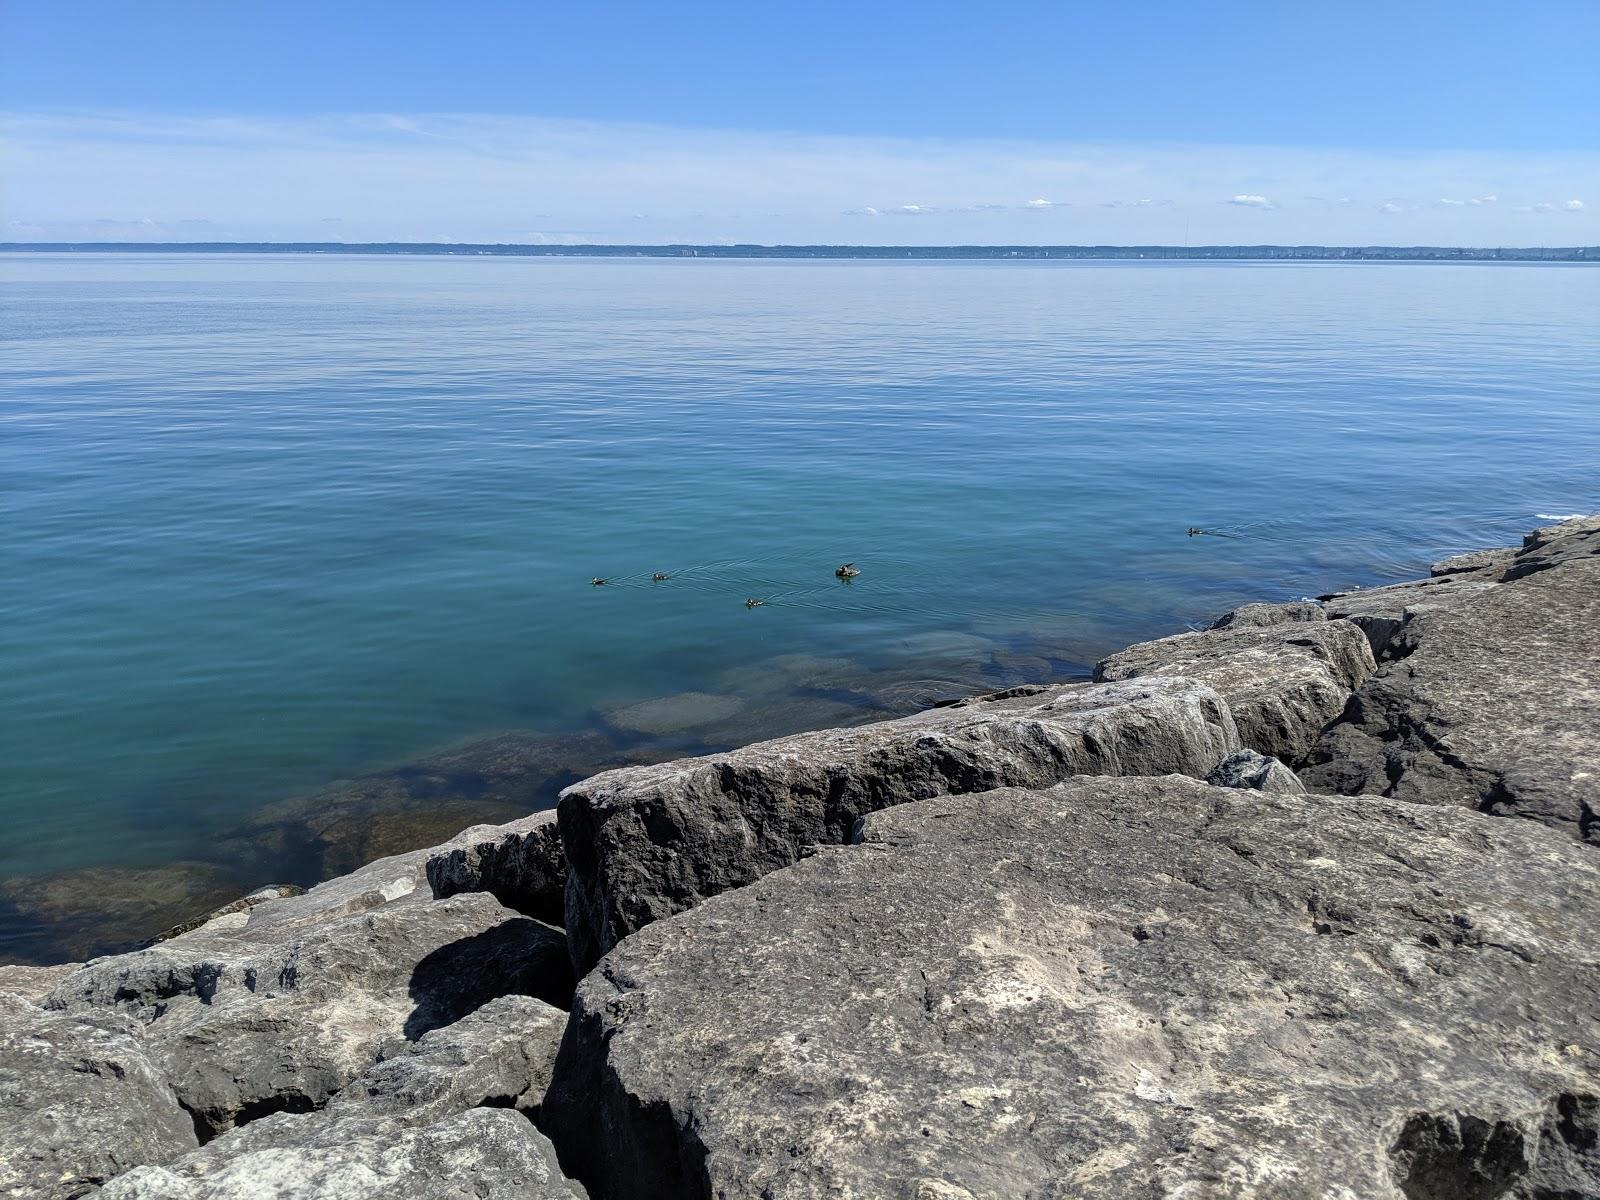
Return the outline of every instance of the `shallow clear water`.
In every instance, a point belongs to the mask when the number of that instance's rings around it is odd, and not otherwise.
[[[1445,552],[1513,540],[1543,515],[1600,509],[1600,271],[1585,266],[968,262],[812,262],[15,254],[0,257],[0,501],[5,513],[0,569],[0,876],[193,860],[246,871],[228,835],[263,806],[497,730],[603,737],[607,754],[657,755],[910,706],[943,691],[1086,671],[1096,655],[1253,598],[1291,597],[1416,573]],[[686,691],[714,696],[633,711],[627,705]],[[847,558],[863,570],[849,585],[831,574]],[[1194,525],[1236,536],[1185,536]]]

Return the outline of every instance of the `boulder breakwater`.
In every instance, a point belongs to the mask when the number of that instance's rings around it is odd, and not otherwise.
[[[606,771],[565,787],[557,810],[469,829],[441,845],[382,858],[297,895],[267,888],[144,950],[51,967],[0,967],[0,1196],[129,1200],[518,1197],[976,1200],[1171,1197],[1579,1200],[1600,1191],[1600,517],[1536,529],[1521,545],[1441,561],[1428,579],[1288,604],[1246,604],[1210,625],[1110,655],[1089,682],[1009,687],[879,723],[796,735],[720,754]]]

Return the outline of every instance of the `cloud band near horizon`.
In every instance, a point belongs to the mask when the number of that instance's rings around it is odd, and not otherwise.
[[[1600,154],[1393,152],[1262,147],[831,137],[485,116],[174,117],[124,113],[11,113],[0,119],[0,150],[9,166],[0,204],[3,241],[216,240],[621,242],[1052,243],[1591,244],[1600,240]]]

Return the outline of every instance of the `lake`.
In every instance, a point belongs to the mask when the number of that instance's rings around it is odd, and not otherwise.
[[[377,854],[550,802],[561,785],[602,766],[725,747],[795,729],[880,718],[963,692],[1086,675],[1097,657],[1130,641],[1177,631],[1246,599],[1281,599],[1412,576],[1446,553],[1506,542],[1553,517],[1600,509],[1600,272],[1587,265],[973,261],[797,261],[16,253],[0,255],[0,740],[0,961],[89,953],[153,931],[167,916],[278,878],[304,883]]]

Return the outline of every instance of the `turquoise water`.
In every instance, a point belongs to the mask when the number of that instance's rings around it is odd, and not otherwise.
[[[1600,509],[1600,272],[1585,266],[1488,265],[713,261],[11,254],[0,257],[0,502],[5,512],[0,601],[0,877],[200,861],[249,881],[270,867],[229,839],[269,805],[503,730],[583,748],[583,765],[715,746],[796,727],[884,715],[960,689],[1081,673],[1116,645],[1181,628],[1245,598],[1288,597],[1411,575],[1445,552],[1512,540],[1541,515]],[[483,781],[435,789],[466,811]],[[848,558],[863,574],[842,584],[832,569]],[[684,692],[702,693],[676,704],[629,707]]]

